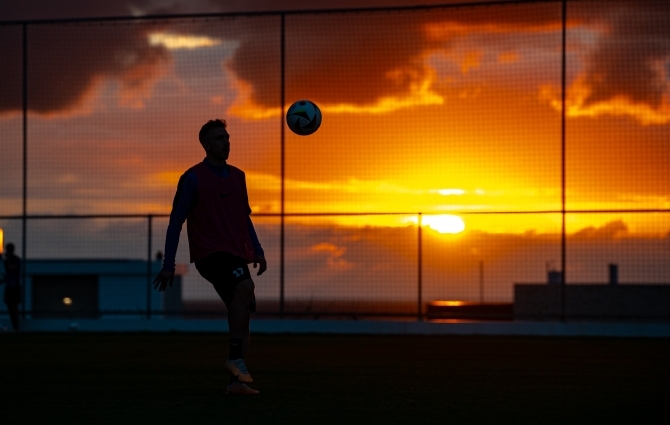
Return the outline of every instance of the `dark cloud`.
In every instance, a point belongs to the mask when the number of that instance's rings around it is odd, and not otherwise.
[[[570,5],[569,14],[579,19],[584,19],[587,25],[594,25],[605,30],[594,51],[587,59],[584,81],[591,91],[583,106],[588,106],[613,99],[617,96],[624,95],[634,103],[644,103],[656,108],[660,106],[668,92],[668,65],[670,58],[670,3],[663,1],[620,1],[608,2],[605,8],[601,2],[575,2]]]
[[[493,22],[508,21],[517,24],[547,20],[544,7],[524,6],[524,13],[518,13],[517,7],[505,7],[501,16],[499,8],[433,10],[429,11],[288,15],[286,19],[286,58],[287,98],[308,96],[318,101],[332,103],[369,104],[385,96],[405,96],[425,80],[429,71],[420,57],[429,44],[443,46],[448,40],[426,40],[424,25],[431,22],[462,20],[466,22]],[[149,22],[134,24],[125,23],[29,25],[29,108],[34,111],[48,113],[70,109],[77,106],[99,81],[109,78],[119,80],[129,91],[156,76],[158,67],[170,58],[170,54],[162,48],[147,45],[146,32],[153,24]],[[227,66],[251,91],[252,100],[261,105],[275,107],[279,102],[280,31],[278,15],[253,18],[225,18],[214,24],[192,25],[190,31],[236,40],[241,44]],[[3,37],[0,47],[9,66],[3,66],[0,96],[0,111],[20,109],[21,52],[20,27],[4,27],[13,37]],[[216,6],[204,0],[188,8],[178,1],[136,1],[125,6],[142,13],[188,13],[196,11],[216,11]],[[101,16],[122,11],[118,5],[100,9]],[[164,27],[184,31],[171,21],[161,23]],[[259,2],[251,6],[271,9],[270,2]],[[302,3],[295,1],[285,5],[287,9],[298,8]],[[52,11],[58,18],[70,12],[65,8],[60,14]],[[93,8],[82,7],[82,13],[93,13]],[[550,19],[557,19],[552,11]],[[50,14],[48,6],[43,13]]]
[[[77,106],[94,87],[96,83],[105,79],[113,79],[119,81],[122,92],[131,93],[146,86],[159,73],[157,69],[171,59],[164,47],[148,45],[145,26],[130,24],[111,25],[80,24],[52,25],[40,24],[28,26],[28,110],[44,114],[66,111]],[[20,110],[22,106],[21,88],[22,84],[22,44],[16,28],[4,27],[3,31],[11,33],[9,37],[3,37],[0,46],[5,64],[0,69],[0,111]]]
[[[202,13],[229,13],[271,11],[310,10],[348,8],[392,7],[454,3],[473,3],[481,0],[322,0],[318,2],[311,0],[230,0],[225,1],[215,0],[113,0],[100,1],[79,0],[24,0],[0,2],[0,20],[33,20],[60,19],[138,15],[148,15]]]
[[[466,25],[490,25],[502,27],[501,31],[560,22],[560,9],[554,5],[515,6],[476,8],[443,8],[415,11],[365,12],[349,13],[288,15],[286,19],[286,84],[287,98],[298,98],[307,96],[318,102],[368,104],[387,96],[404,97],[429,77],[430,70],[426,66],[422,56],[432,49],[448,49],[451,43],[463,34],[446,32],[440,37],[429,37],[425,26],[456,22]],[[271,79],[265,74],[258,74],[251,58],[276,55],[274,48],[255,38],[250,38],[241,45],[230,66],[235,73],[253,87],[254,100],[262,105],[276,106],[275,97],[269,87]]]
[[[399,14],[389,15],[354,14],[350,15],[337,14],[333,15],[300,15],[286,17],[286,62],[287,98],[308,96],[316,101],[368,103],[382,95],[407,90],[407,84],[401,80],[395,83],[385,76],[386,72],[402,67],[421,73],[421,67],[411,63],[410,59],[419,53],[421,38],[416,19],[404,19]],[[277,91],[271,75],[279,73],[279,31],[276,42],[272,46],[256,36],[243,41],[229,68],[240,78],[248,82],[253,88],[253,97],[256,103],[267,106],[277,106]],[[275,57],[274,66],[265,72],[258,72],[254,62],[257,57]],[[387,24],[383,29],[403,31],[402,38],[373,26],[380,20]]]
[[[316,101],[330,103],[371,104],[386,96],[404,97],[431,76],[422,56],[432,49],[450,50],[455,39],[464,34],[447,29],[438,38],[427,34],[426,27],[457,23],[474,31],[496,28],[501,32],[560,24],[560,3],[451,8],[398,12],[371,12],[320,14],[294,14],[286,16],[286,94],[288,100],[308,96]],[[107,24],[29,25],[29,108],[44,114],[76,107],[100,80],[117,79],[128,93],[147,84],[159,74],[160,67],[170,60],[170,53],[161,47],[148,45],[146,32],[153,24]],[[592,90],[584,105],[595,104],[625,93],[631,100],[659,107],[667,90],[667,61],[670,54],[670,25],[666,25],[670,5],[660,2],[616,2],[604,7],[598,2],[571,2],[569,10],[569,18],[608,29],[587,61],[584,81]],[[255,17],[224,18],[218,24],[198,26],[201,32],[239,41],[239,47],[227,66],[251,91],[252,101],[263,106],[276,107],[279,99],[279,16]],[[21,110],[21,27],[4,26],[0,28],[0,50],[4,59],[0,72],[0,111]],[[203,11],[223,11],[224,6],[203,0],[190,7],[178,1],[158,1],[144,0],[96,9],[91,6],[82,6],[83,13],[119,14],[133,8],[142,13],[187,13]],[[248,7],[272,10],[272,2],[256,1]],[[285,9],[298,8],[302,3],[296,1],[286,4]],[[52,7],[47,5],[43,12],[48,15]]]
[[[29,80],[29,109],[39,112],[48,112],[74,106],[99,78],[108,78],[117,79],[121,84],[122,89],[131,91],[140,87],[156,75],[156,69],[171,58],[163,47],[148,45],[144,26],[128,24],[117,26],[112,25],[100,27],[89,25],[39,26],[32,28],[29,34],[28,76]]]
[[[560,3],[434,9],[417,11],[334,14],[309,14],[289,15],[286,20],[286,61],[287,95],[288,99],[308,96],[314,100],[331,103],[369,104],[385,96],[404,96],[429,76],[421,55],[434,49],[449,51],[457,40],[469,32],[480,32],[488,37],[498,37],[505,33],[543,31],[553,26],[558,34],[561,20]],[[595,46],[584,59],[583,81],[590,91],[582,106],[587,107],[625,95],[631,103],[645,104],[658,111],[667,100],[670,75],[670,3],[661,1],[613,2],[575,2],[568,3],[569,37],[580,37],[578,32],[584,26],[603,31]],[[269,87],[270,78],[253,67],[251,58],[275,53],[269,46],[252,37],[244,42],[231,64],[231,69],[252,87],[254,100],[262,105],[273,106],[275,97]],[[426,32],[427,25],[437,29],[438,37],[430,37]]]
[[[22,55],[22,28],[19,26],[5,26],[0,28],[0,57],[3,58],[0,67],[0,112],[11,110],[20,110],[22,103],[22,86],[23,78]]]
[[[30,20],[59,19],[64,19],[84,17],[120,16],[129,14],[128,5],[125,1],[97,1],[93,2],[88,0],[57,0],[53,1],[47,0],[24,0],[26,1],[6,2],[0,2],[0,19],[9,21]]]

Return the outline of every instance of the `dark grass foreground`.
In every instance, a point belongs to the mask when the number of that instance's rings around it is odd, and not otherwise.
[[[553,424],[670,423],[670,340],[570,338],[342,336],[298,336],[254,335],[248,364],[261,395],[251,398],[231,398],[224,395],[227,377],[222,366],[227,344],[223,335],[204,334],[80,334],[0,334],[0,380],[2,423],[171,424],[408,424],[510,423]]]

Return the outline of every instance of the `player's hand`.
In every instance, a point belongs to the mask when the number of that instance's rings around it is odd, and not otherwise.
[[[253,266],[255,268],[257,267],[257,263],[259,265],[259,269],[257,273],[258,277],[259,276],[267,270],[267,263],[264,257],[265,256],[258,256],[256,260],[254,261]]]
[[[156,277],[153,282],[154,288],[160,292],[165,290],[168,284],[171,288],[174,280],[174,273],[166,270],[162,270]]]

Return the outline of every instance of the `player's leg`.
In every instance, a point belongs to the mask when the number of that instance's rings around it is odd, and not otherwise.
[[[226,367],[230,373],[242,382],[247,383],[253,382],[244,360],[249,346],[249,338],[250,306],[254,298],[254,282],[250,279],[246,279],[237,284],[233,290],[233,295],[228,305],[228,318],[230,337],[230,344],[229,357],[226,363]]]
[[[249,345],[249,330],[250,316],[249,299],[253,297],[254,285],[252,279],[246,279],[236,285],[231,289],[230,285],[214,284],[213,286],[226,305],[228,312],[229,336],[229,354],[225,366],[232,376],[239,378],[240,382],[249,383],[253,382],[244,361]]]
[[[251,376],[248,371],[244,358],[248,350],[249,342],[250,306],[254,300],[254,282],[250,279],[246,279],[236,285],[233,291],[233,295],[228,304],[228,318],[230,337],[230,344],[229,357],[225,365],[231,376],[229,384],[226,390],[226,394],[231,395],[251,395],[260,393],[256,390],[248,387],[246,384],[253,382]]]
[[[14,330],[17,331],[19,330],[19,309],[18,304],[14,303],[9,303],[11,304],[7,304],[7,306],[10,317],[12,324]]]
[[[20,288],[18,285],[10,287],[10,286],[5,287],[4,295],[4,299],[13,328],[15,331],[19,331],[19,314],[20,292]]]
[[[245,261],[229,254],[220,252],[214,253],[203,259],[195,262],[196,268],[203,277],[211,283],[218,294],[224,302],[228,310],[229,334],[229,356],[225,363],[225,367],[231,375],[226,394],[239,395],[258,394],[258,392],[244,385],[253,381],[246,367],[244,360],[249,341],[249,304],[244,308],[246,302],[255,302],[253,295],[253,281],[251,281],[250,272]],[[252,301],[247,301],[249,292],[251,292]],[[246,332],[242,331],[246,323]]]
[[[253,280],[247,279],[236,285],[233,291],[233,296],[229,306],[228,319],[230,334],[231,339],[235,339],[241,341],[240,352],[241,358],[245,358],[249,347],[250,335],[249,329],[250,321],[251,306],[254,299],[254,292],[255,286]]]

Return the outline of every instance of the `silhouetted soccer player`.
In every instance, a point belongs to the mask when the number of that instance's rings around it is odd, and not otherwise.
[[[247,264],[253,262],[254,268],[259,265],[258,276],[263,273],[267,266],[263,251],[250,218],[251,210],[249,205],[244,172],[226,163],[230,150],[230,143],[225,120],[209,120],[200,130],[199,140],[206,152],[206,159],[183,173],[178,184],[166,236],[164,261],[162,270],[154,280],[154,287],[162,291],[174,281],[175,257],[183,222],[187,220],[187,231],[190,249],[190,260],[202,276],[210,282],[228,309],[229,339],[229,356],[224,365],[231,375],[226,394],[235,395],[259,394],[246,384],[253,382],[244,360],[249,344],[249,331],[250,315],[256,308],[253,281]]]
[[[20,257],[15,255],[15,245],[9,242],[6,246],[6,251],[4,261],[5,274],[4,279],[5,288],[4,289],[4,301],[7,307],[14,331],[19,331],[19,314],[20,294],[20,273],[21,262]]]

